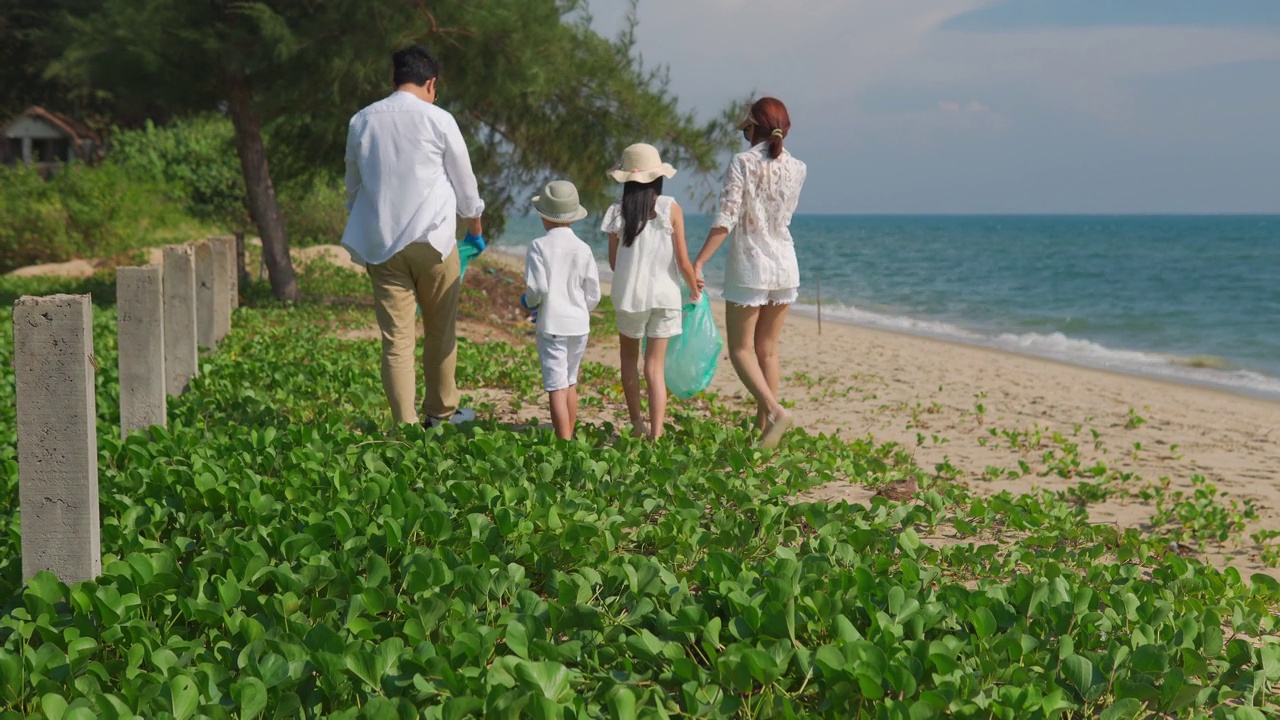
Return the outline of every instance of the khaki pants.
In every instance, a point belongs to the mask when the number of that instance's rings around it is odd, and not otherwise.
[[[424,331],[423,358],[424,389],[422,411],[427,418],[447,419],[458,410],[459,394],[456,384],[456,315],[460,291],[460,260],[456,250],[445,260],[434,247],[425,243],[413,243],[385,263],[366,267],[373,284],[376,313],[381,332],[383,349],[381,373],[384,388],[395,422],[420,423],[415,399],[416,387],[414,362],[416,329],[415,308],[421,308]]]

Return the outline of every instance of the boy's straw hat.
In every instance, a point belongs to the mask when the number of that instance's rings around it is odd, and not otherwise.
[[[587,217],[588,212],[580,203],[577,189],[572,183],[567,181],[558,180],[547,183],[541,194],[532,198],[535,212],[541,217],[552,222],[563,223],[572,223]]]
[[[663,162],[658,151],[653,145],[638,143],[625,148],[622,155],[622,161],[618,167],[608,172],[609,176],[619,182],[630,182],[649,183],[660,177],[671,178],[677,173],[676,169],[668,163]]]

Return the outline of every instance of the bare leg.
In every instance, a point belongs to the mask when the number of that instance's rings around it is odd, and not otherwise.
[[[648,391],[650,422],[649,439],[656,439],[663,436],[667,401],[667,390],[665,384],[665,358],[668,339],[649,338],[646,350],[645,367],[645,380]]]
[[[567,394],[567,403],[569,416],[570,436],[576,431],[576,426],[579,406],[577,384],[571,386],[565,391]]]
[[[756,325],[754,337],[755,354],[771,393],[775,398],[779,396],[780,376],[780,367],[778,347],[785,319],[790,306],[770,304],[760,308],[760,314]]]
[[[640,341],[620,335],[620,358],[622,382],[630,419],[635,434],[642,435],[647,433],[640,396],[639,357]]]
[[[569,407],[569,388],[549,393],[552,421],[556,435],[559,439],[566,440],[572,439],[574,428]]]
[[[740,380],[757,401],[759,412],[767,423],[769,417],[779,418],[785,414],[770,388],[755,352],[755,339],[757,322],[762,308],[741,306],[733,303],[726,303],[727,332],[730,351],[730,359]]]

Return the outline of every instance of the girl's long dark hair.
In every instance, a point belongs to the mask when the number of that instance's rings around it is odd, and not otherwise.
[[[663,188],[663,178],[660,177],[648,183],[625,182],[621,206],[623,225],[622,245],[631,247],[640,233],[644,230],[655,209],[657,199]]]

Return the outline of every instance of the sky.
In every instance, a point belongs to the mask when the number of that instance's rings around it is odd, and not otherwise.
[[[799,211],[820,213],[1280,213],[1280,0],[639,0],[638,53],[646,66],[666,65],[681,104],[709,119],[734,99],[771,94],[786,102],[794,125],[786,146],[810,168]],[[594,26],[605,35],[616,34],[625,15],[626,0],[590,0]]]

